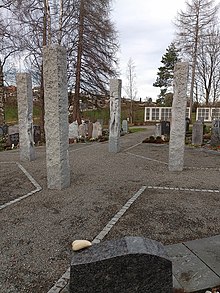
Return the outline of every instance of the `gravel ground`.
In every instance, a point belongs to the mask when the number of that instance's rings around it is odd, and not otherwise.
[[[134,203],[108,234],[106,239],[111,239],[127,235],[146,236],[160,241],[165,244],[170,244],[220,234],[219,220],[220,200],[220,193],[214,193],[207,190],[219,190],[219,152],[205,152],[200,149],[194,149],[186,148],[185,157],[185,169],[181,172],[169,172],[167,167],[168,157],[168,146],[162,145],[140,144],[142,140],[154,132],[149,126],[145,132],[131,134],[121,137],[121,152],[117,154],[108,153],[108,143],[75,144],[70,145],[71,187],[61,191],[47,189],[45,159],[45,147],[37,147],[37,159],[32,162],[21,162],[22,165],[41,186],[42,190],[23,200],[4,209],[0,210],[0,247],[1,253],[0,292],[9,293],[46,293],[68,268],[71,258],[71,242],[76,239],[85,239],[92,240],[131,197],[143,186],[147,186],[146,190]],[[19,154],[17,150],[0,153],[0,191],[2,203],[32,191],[34,187],[14,162],[19,161]],[[166,190],[151,187],[166,187]],[[185,190],[172,190],[173,187]],[[193,191],[189,189],[199,189]]]
[[[28,180],[27,179],[25,175],[19,168],[16,163],[1,163],[1,161],[0,162],[1,164],[0,169],[0,200],[0,205],[2,205],[23,195],[28,193],[29,192],[33,189],[33,187],[32,183]]]

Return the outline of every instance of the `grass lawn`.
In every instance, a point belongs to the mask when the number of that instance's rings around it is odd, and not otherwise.
[[[5,118],[6,124],[10,125],[13,124],[18,124],[18,111],[17,106],[13,105],[6,105],[5,108]],[[40,118],[40,116],[41,110],[39,106],[35,106],[34,104],[33,109],[33,118],[34,124],[39,124]]]
[[[129,133],[133,133],[145,131],[147,130],[147,128],[139,127],[129,127]]]

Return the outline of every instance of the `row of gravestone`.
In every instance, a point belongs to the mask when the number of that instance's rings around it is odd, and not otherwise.
[[[155,137],[163,135],[165,135],[169,136],[170,134],[170,130],[171,124],[170,126],[170,121],[161,121],[161,122],[156,124],[155,127]],[[190,120],[191,119],[187,118],[185,120],[185,126],[186,134],[189,130],[189,128]]]
[[[101,135],[102,137],[102,121],[98,121],[94,123],[90,122],[84,122],[80,125],[76,122],[69,124],[69,139],[76,139],[84,137],[86,137],[89,139],[93,138],[94,139],[98,139]],[[5,136],[6,138],[6,142],[7,146],[11,146],[12,145],[17,146],[19,142],[19,126],[17,125],[9,126],[5,124],[5,125],[0,126],[0,136]],[[36,144],[40,142],[41,140],[41,131],[40,126],[34,124],[33,129],[33,135],[34,143]],[[127,120],[123,120],[122,123],[122,131],[125,133],[129,132],[128,131],[128,124]]]
[[[89,139],[98,139],[101,135],[102,137],[103,129],[102,121],[98,121],[94,123],[88,121],[81,123],[83,124],[78,125],[77,121],[75,121],[70,124],[69,125],[69,139],[72,139],[85,138],[85,137]],[[128,124],[127,120],[123,120],[121,130],[122,128],[123,133],[128,133]]]
[[[19,142],[19,127],[18,125],[8,126],[7,124],[3,124],[5,125],[0,126],[0,137],[5,137],[5,141],[6,147],[11,147],[12,145],[17,146]],[[36,125],[34,125],[33,128],[33,135],[34,143],[36,144],[40,142],[41,140],[41,133],[40,126]]]
[[[93,138],[94,139],[98,139],[101,135],[102,137],[102,126],[100,122],[98,121],[94,123],[90,122],[83,122],[82,124],[78,125],[78,124],[75,120],[73,123],[69,124],[69,139],[74,139],[83,138],[87,137],[89,139]]]
[[[192,145],[196,145],[201,146],[203,144],[204,124],[200,119],[193,124],[192,133]],[[212,121],[211,136],[211,140],[210,144],[213,146],[217,146],[220,145],[220,120],[216,119]],[[155,136],[168,135],[169,137],[170,133],[170,122],[168,121],[160,121],[162,122],[156,124],[155,129]],[[186,121],[186,134],[189,130],[189,122],[187,118]]]
[[[192,129],[192,145],[194,145],[201,146],[203,143],[204,125],[205,124],[201,121],[199,120],[195,122]],[[219,146],[220,144],[220,120],[216,120],[218,119],[212,121],[211,136],[211,140],[210,142],[211,146]]]

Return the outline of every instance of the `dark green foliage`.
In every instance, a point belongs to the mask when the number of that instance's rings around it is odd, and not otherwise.
[[[163,96],[160,95],[160,96],[156,101],[157,106],[172,107],[173,95],[173,93],[169,92],[167,93]]]
[[[158,87],[160,87],[161,91],[160,93],[160,97],[165,97],[166,94],[169,87],[172,86],[174,69],[175,64],[179,61],[180,61],[179,54],[179,50],[176,48],[174,43],[170,43],[172,44],[166,49],[166,52],[162,57],[161,63],[164,65],[160,67],[159,66],[156,81],[153,85],[153,86]]]

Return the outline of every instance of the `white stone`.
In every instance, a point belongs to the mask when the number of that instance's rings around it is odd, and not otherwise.
[[[73,251],[77,251],[82,249],[90,247],[92,244],[90,241],[86,240],[76,240],[72,242],[72,249]]]

